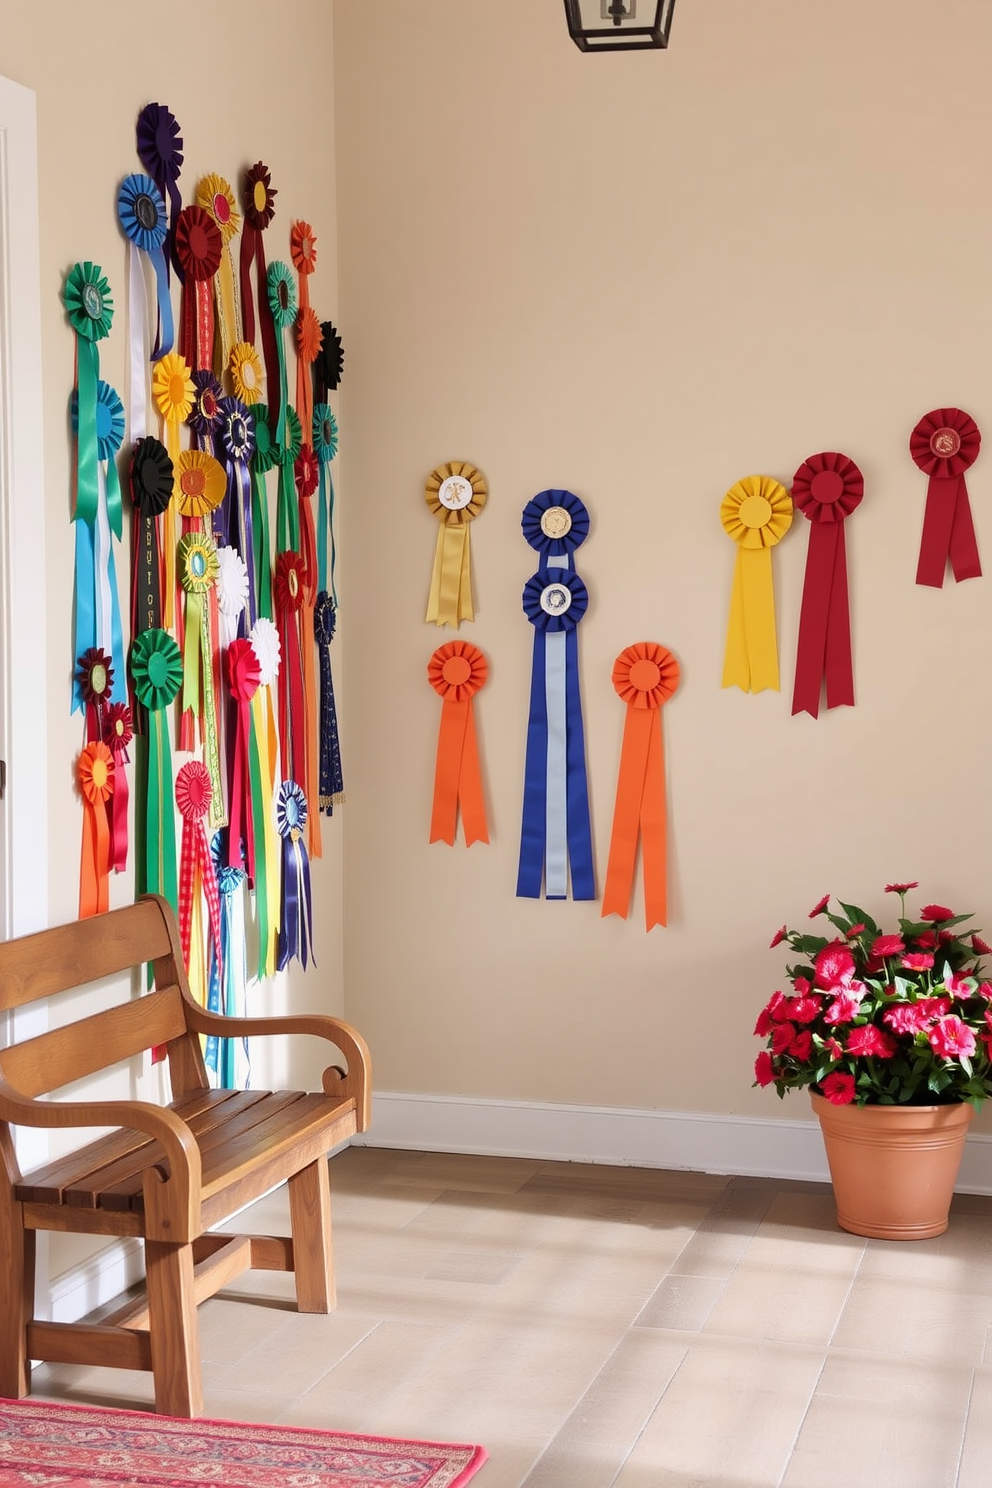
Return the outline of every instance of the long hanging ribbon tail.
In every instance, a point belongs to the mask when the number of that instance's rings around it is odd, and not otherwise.
[[[282,446],[285,429],[287,396],[284,357],[280,355],[283,337],[283,331],[276,328],[268,297],[267,270],[262,233],[256,233],[257,245],[255,258],[258,301],[257,309],[266,381],[266,390],[271,433],[276,442]],[[275,405],[277,387],[280,391],[279,404]]]
[[[93,528],[77,516],[74,523],[75,553],[74,580],[75,599],[74,608],[72,712],[84,710],[84,702],[79,678],[76,674],[75,662],[78,657],[97,644],[95,551],[95,536]]]
[[[733,580],[722,683],[723,687],[737,686],[746,692],[755,693],[765,689],[779,690],[780,683],[777,650],[772,569],[772,552],[770,548],[750,549],[738,547]]]
[[[573,900],[595,900],[596,893],[586,767],[584,733],[579,676],[577,630],[573,629],[565,633],[566,673],[566,705],[567,835]]]
[[[98,353],[94,343],[77,337],[77,405],[78,413],[77,436],[77,474],[75,518],[92,526],[96,518],[98,498],[98,465],[97,398],[99,375]]]
[[[178,916],[180,939],[185,964],[190,970],[191,928],[194,896],[198,898],[200,889],[199,876],[199,858],[195,842],[196,828],[192,822],[184,820],[182,825],[179,879],[179,905]]]
[[[175,334],[167,265],[163,249],[152,249],[149,255],[156,277],[157,311],[157,330],[156,341],[151,358],[153,362],[168,354],[173,348]]]
[[[321,644],[319,648],[320,684],[320,732],[319,799],[320,810],[329,816],[333,814],[333,807],[344,800],[344,785],[329,644]]]
[[[667,924],[666,860],[666,815],[663,748],[659,710],[627,707],[602,915],[617,914],[626,920],[632,891],[638,836],[641,836],[644,878],[646,929]]]
[[[279,844],[272,813],[272,793],[267,778],[267,747],[264,690],[259,687],[250,702],[249,768],[250,796],[255,863],[254,897],[258,936],[258,979],[267,975],[265,968],[271,952],[275,929],[270,917],[271,901],[269,878],[273,853],[269,840],[270,834]]]
[[[214,371],[229,391],[230,375],[229,368],[231,352],[241,338],[238,323],[238,307],[233,260],[229,245],[225,243],[222,250],[220,266],[213,282],[216,314],[216,335]]]
[[[127,283],[128,327],[127,397],[129,411],[128,428],[131,439],[136,442],[147,434],[148,374],[148,318],[147,297],[142,254],[135,244],[129,240],[126,271]]]
[[[250,795],[250,706],[248,702],[238,702],[229,795],[230,805],[230,823],[228,845],[228,865],[239,868],[242,864],[241,841],[245,843],[244,863],[250,887],[255,883],[255,844]]]
[[[806,711],[814,718],[818,716],[821,688],[826,668],[827,639],[831,616],[832,595],[838,540],[842,540],[843,524],[813,521],[810,528],[804,588],[801,608],[792,714]]]
[[[439,626],[449,625],[457,629],[461,620],[474,620],[470,578],[470,524],[466,522],[452,525],[442,522],[439,528],[426,620]]]
[[[833,581],[831,587],[830,610],[825,651],[826,700],[828,709],[842,705],[854,706],[854,689],[849,602],[844,523],[837,523],[838,530],[835,549]]]
[[[563,899],[567,897],[568,881],[568,785],[567,752],[568,729],[567,684],[567,664],[564,632],[551,632],[546,635],[545,675],[548,739],[547,762],[545,896],[549,899]]]
[[[525,770],[521,836],[516,897],[540,898],[541,893],[547,832],[548,718],[546,696],[546,674],[545,631],[535,629],[533,650],[532,675]]]
[[[306,777],[305,718],[303,667],[299,623],[296,612],[286,611],[279,616],[279,629],[281,648],[281,662],[278,680],[279,702],[279,743],[284,775],[296,781],[304,788]]]
[[[258,615],[271,620],[273,611],[272,600],[272,570],[271,547],[267,492],[264,477],[253,469],[251,474],[253,531],[256,536],[256,553],[244,559],[251,574],[257,559],[257,573],[255,577]]]
[[[222,1012],[229,1017],[245,1017],[247,1009],[245,926],[243,889],[240,885],[235,892],[225,896],[225,914],[229,921],[226,933],[227,946],[224,967]],[[225,1039],[221,1041],[219,1077],[221,1086],[228,1089],[247,1088],[250,1069],[247,1057],[248,1042]]]
[[[970,504],[964,476],[941,478],[932,473],[929,480],[916,581],[918,585],[942,588],[946,566],[949,560],[956,581],[981,576],[982,572]]]
[[[295,841],[289,836],[283,839],[283,894],[279,940],[278,970],[283,970],[293,958],[299,959],[305,970],[312,957],[312,910],[309,862],[301,838]]]
[[[272,804],[275,787],[278,744],[271,687],[267,685],[256,692],[259,702],[256,734],[261,776],[258,806],[262,821],[262,834],[255,839],[262,842],[263,852],[256,854],[256,911],[259,917],[258,977],[274,974],[276,964],[277,938],[280,920],[281,874],[281,839],[278,833]],[[265,904],[265,921],[267,935],[264,941],[261,936],[263,895]],[[264,869],[259,872],[258,857],[264,857]]]
[[[110,846],[111,866],[115,872],[120,873],[126,871],[129,845],[128,830],[128,813],[129,789],[125,766],[126,762],[124,749],[118,747],[113,749],[114,767],[114,790],[107,803],[107,811],[110,834]]]
[[[295,487],[292,463],[286,460],[279,467],[277,507],[277,552],[299,551],[300,543],[298,501]]]
[[[231,544],[236,547],[246,566],[248,581],[247,612],[247,630],[254,626],[259,614],[257,595],[255,567],[255,547],[253,527],[253,500],[252,479],[247,463],[237,460],[229,471],[229,477],[234,489],[231,531]]]
[[[94,803],[84,799],[79,902],[79,918],[85,918],[105,912],[109,906],[109,888],[108,883],[110,838],[105,804],[101,801]]]
[[[164,564],[163,587],[163,629],[174,630],[176,623],[176,560],[178,503],[174,492],[164,512],[162,542]],[[179,419],[169,419],[166,423],[166,439],[167,451],[174,467],[178,472],[180,454]]]
[[[457,809],[460,805],[466,847],[477,841],[489,842],[472,699],[461,702],[446,698],[443,702],[437,750],[430,842],[441,840],[453,845],[455,840]]]
[[[303,732],[305,777],[302,783],[308,804],[307,833],[309,857],[313,860],[322,857],[319,803],[318,768],[318,720],[319,703],[314,662],[315,653],[314,612],[313,602],[305,600],[300,612],[303,664]]]
[[[105,479],[101,464],[98,482],[98,510],[94,536],[95,542],[94,563],[98,604],[97,609],[97,646],[111,655],[114,671],[110,700],[123,702],[127,695],[122,624],[113,540],[111,534],[112,527],[121,535],[120,492],[115,461],[111,454]],[[115,515],[118,525],[114,527]]]
[[[250,272],[252,260],[256,250],[256,241],[259,237],[258,230],[246,221],[242,230],[239,268],[242,314],[244,337],[247,342],[254,344],[256,335],[255,314]]]

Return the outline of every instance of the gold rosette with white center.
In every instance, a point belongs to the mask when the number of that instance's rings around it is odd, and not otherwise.
[[[779,680],[771,551],[789,529],[794,514],[790,493],[780,482],[768,476],[749,476],[737,482],[724,496],[719,513],[724,530],[738,545],[729,615],[722,687],[739,686],[743,691],[755,693],[765,689],[779,690]]]
[[[425,490],[426,503],[439,524],[426,621],[440,626],[449,625],[457,629],[461,621],[475,619],[471,587],[470,524],[483,508],[487,498],[486,481],[481,472],[468,462],[452,461],[435,468],[428,478]]]

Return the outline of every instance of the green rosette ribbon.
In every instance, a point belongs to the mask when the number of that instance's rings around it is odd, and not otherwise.
[[[286,411],[285,441],[280,447],[279,455],[280,463],[277,510],[277,554],[299,551],[299,507],[296,490],[294,467],[302,447],[302,427],[295,410],[290,406]]]
[[[98,473],[97,399],[99,378],[99,356],[96,343],[106,338],[111,329],[114,306],[109,284],[100,266],[87,260],[74,265],[67,276],[63,293],[65,309],[77,340],[76,373],[78,404],[77,467],[77,486],[74,519],[84,521],[92,527],[96,519],[98,503]]]
[[[266,277],[267,297],[274,325],[280,382],[279,405],[275,434],[276,441],[280,446],[286,443],[286,423],[288,411],[288,385],[284,334],[295,322],[298,308],[296,285],[289,267],[283,262],[277,260],[269,264]],[[268,389],[270,401],[274,390]]]
[[[139,892],[161,893],[178,913],[176,838],[171,747],[165,711],[177,696],[183,679],[182,657],[176,641],[163,629],[151,629],[140,633],[131,645],[130,667],[135,696],[148,712],[147,754],[143,776],[144,811],[138,806],[135,823],[144,830],[137,857]]]
[[[280,448],[273,443],[270,432],[268,410],[265,405],[258,403],[250,410],[255,426],[255,448],[250,460],[253,529],[257,561],[256,582],[256,598],[258,614],[267,619],[272,620],[272,564],[268,498],[265,480],[265,475],[280,462]]]
[[[336,610],[338,604],[335,577],[336,559],[334,529],[335,490],[330,465],[338,451],[338,427],[334,413],[326,403],[318,403],[313,410],[312,442],[319,469],[318,512],[318,571],[317,588],[319,592],[329,591]],[[330,573],[328,576],[328,548],[330,552]]]

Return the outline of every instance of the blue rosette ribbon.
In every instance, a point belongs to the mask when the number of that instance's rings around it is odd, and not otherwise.
[[[164,197],[152,177],[142,173],[133,173],[124,179],[118,190],[117,213],[119,224],[129,242],[129,293],[131,313],[131,342],[138,340],[141,358],[155,361],[172,350],[174,342],[174,323],[169,287],[169,276],[165,245],[168,234],[168,220]],[[150,354],[143,343],[146,320],[144,280],[140,261],[137,256],[139,252],[147,256],[156,274],[157,332],[155,344]]]
[[[115,677],[107,701],[126,701],[123,637],[113,538],[121,539],[123,531],[123,513],[117,458],[125,433],[124,407],[116,390],[99,378],[96,387],[96,449],[98,465],[97,502],[92,522],[78,519],[75,523],[75,595],[74,618],[77,655],[94,647],[111,655]],[[69,413],[74,436],[79,437],[79,394],[73,392]],[[77,674],[73,686],[73,712],[84,704]]]
[[[217,831],[211,840],[211,854],[220,894],[221,920],[220,956],[211,948],[207,995],[207,1010],[224,1016],[243,1017],[246,1013],[247,981],[247,956],[243,891],[246,875],[243,868],[229,866],[222,832]],[[248,1088],[250,1073],[248,1038],[239,1041],[208,1035],[203,1056],[207,1068],[213,1073],[218,1087],[226,1089]]]
[[[312,911],[309,860],[305,844],[305,830],[308,812],[305,794],[296,781],[286,780],[279,787],[276,802],[277,829],[283,841],[282,868],[282,887],[277,969],[284,970],[292,959],[298,959],[305,969],[312,958]]]
[[[525,508],[522,523],[525,538],[541,555],[541,566],[524,587],[521,606],[534,628],[534,642],[517,897],[540,898],[543,881],[547,899],[566,899],[570,877],[573,899],[590,901],[596,897],[578,661],[577,627],[588,607],[588,589],[574,570],[574,553],[589,531],[589,516],[582,502],[569,491],[540,492]]]

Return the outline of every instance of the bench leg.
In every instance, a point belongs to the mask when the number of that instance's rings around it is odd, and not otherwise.
[[[30,1363],[27,1353],[27,1328],[34,1315],[35,1263],[36,1236],[34,1231],[23,1229],[21,1204],[11,1199],[0,1201],[0,1271],[2,1300],[0,1304],[0,1397],[19,1399],[30,1393]]]
[[[321,1158],[292,1176],[288,1183],[294,1256],[295,1281],[298,1311],[306,1313],[327,1313],[335,1308],[336,1300],[332,1253],[329,1174],[327,1158]]]
[[[150,1337],[156,1411],[161,1414],[190,1418],[202,1415],[203,1406],[198,1327],[194,1286],[194,1267],[192,1245],[145,1240],[145,1258]]]

